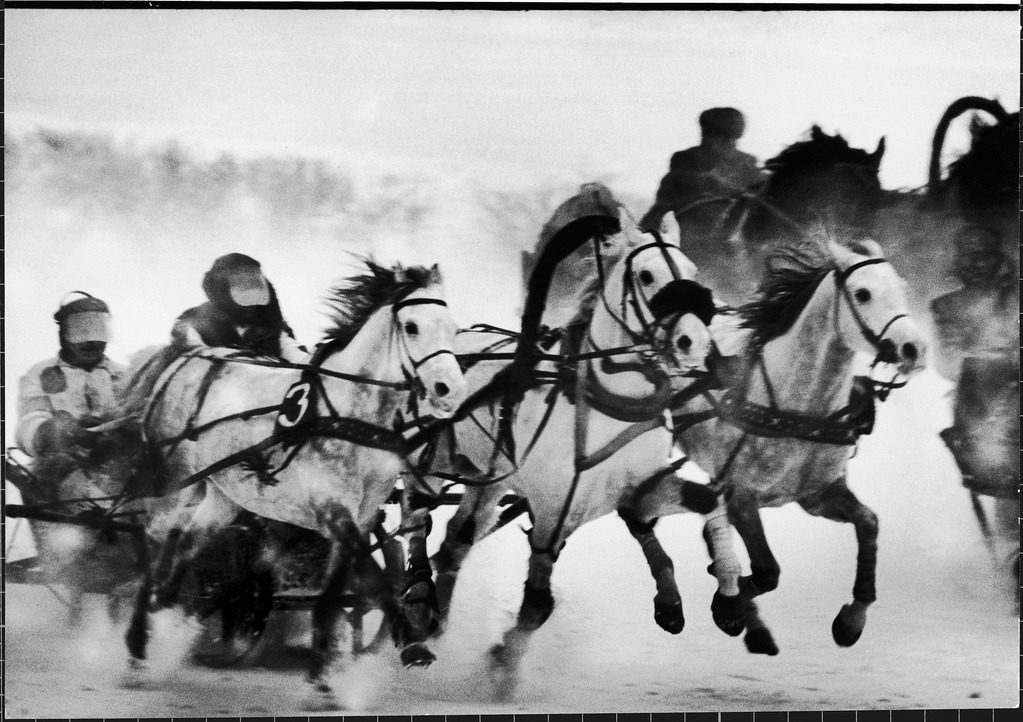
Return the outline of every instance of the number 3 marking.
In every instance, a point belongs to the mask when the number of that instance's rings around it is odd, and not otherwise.
[[[311,385],[307,382],[300,382],[288,390],[283,400],[278,420],[279,425],[291,429],[304,419],[309,408]]]

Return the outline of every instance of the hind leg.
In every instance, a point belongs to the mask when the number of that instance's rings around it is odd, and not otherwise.
[[[857,642],[865,626],[867,607],[876,600],[876,576],[878,521],[877,514],[861,503],[855,495],[847,486],[844,476],[827,488],[815,503],[800,502],[804,509],[811,514],[839,522],[852,523],[855,527],[858,547],[856,572],[853,590],[853,601],[843,606],[833,622],[832,629],[833,638],[837,644],[844,647],[851,646]]]

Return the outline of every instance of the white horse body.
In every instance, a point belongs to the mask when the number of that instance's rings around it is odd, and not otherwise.
[[[574,379],[528,389],[512,413],[513,454],[501,435],[502,394],[470,410],[470,416],[454,424],[455,457],[447,460],[451,470],[476,480],[479,485],[468,486],[439,553],[434,557],[442,615],[446,613],[457,572],[470,547],[493,529],[497,502],[508,489],[528,499],[532,520],[529,573],[518,621],[492,653],[501,693],[512,683],[529,635],[544,622],[554,607],[549,585],[552,568],[566,539],[581,525],[618,510],[631,509],[651,484],[682,501],[683,482],[668,465],[674,439],[664,417],[673,391],[688,385],[694,372],[702,371],[710,346],[709,322],[713,309],[711,293],[693,281],[696,268],[675,245],[630,238],[622,258],[607,272],[582,344],[566,353],[594,354],[573,364]],[[465,372],[470,396],[488,385],[506,363],[482,360]],[[485,330],[478,339],[466,331],[458,335],[458,353],[507,352],[507,345],[485,343]],[[557,376],[558,365],[546,360],[537,366],[538,375]],[[549,353],[565,354],[565,336]],[[699,311],[692,299],[699,295]]]
[[[135,668],[145,656],[149,588],[155,583],[158,604],[174,604],[188,564],[244,509],[261,517],[316,531],[336,544],[314,612],[314,658],[309,676],[319,706],[336,705],[324,676],[333,655],[334,622],[340,613],[341,595],[358,557],[365,554],[365,540],[405,463],[403,429],[397,425],[427,414],[437,418],[450,417],[464,398],[465,383],[452,350],[456,326],[443,301],[443,289],[437,269],[385,269],[368,261],[370,272],[336,291],[335,305],[342,311],[338,327],[301,371],[277,360],[225,349],[196,348],[175,361],[160,375],[146,405],[143,426],[147,441],[157,452],[170,495],[154,502],[148,530],[165,547],[153,573],[165,575],[154,580],[147,577],[127,639]]]
[[[269,483],[260,479],[258,473],[233,467],[210,475],[206,487],[217,489],[222,495],[207,495],[207,508],[201,512],[205,518],[234,516],[239,506],[262,517],[312,529],[330,538],[336,521],[349,514],[363,533],[370,531],[378,511],[393,488],[394,479],[404,466],[400,457],[389,451],[331,439],[312,438],[307,442],[314,453],[300,453]],[[197,427],[252,408],[276,405],[301,375],[299,371],[286,368],[272,368],[227,362],[211,385],[193,424]],[[216,424],[203,433],[202,443],[183,442],[166,460],[172,477],[183,478],[271,436],[274,430],[274,413]],[[396,383],[402,381],[396,337],[388,332],[390,311],[385,309],[374,314],[362,331],[343,352],[332,356],[322,365],[323,369]],[[378,386],[355,386],[349,381],[324,376],[323,389],[338,415],[387,424],[404,405],[408,392]],[[147,430],[151,441],[179,436],[194,407],[202,375],[191,378],[173,402],[181,408],[164,410],[161,426]],[[273,469],[288,455],[287,447],[275,447],[266,462]],[[231,356],[230,350],[203,350],[203,356]],[[183,359],[181,363],[209,363],[198,359]]]

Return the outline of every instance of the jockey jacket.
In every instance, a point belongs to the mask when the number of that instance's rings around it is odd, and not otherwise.
[[[271,313],[267,319],[256,315],[245,322],[240,322],[210,301],[186,311],[178,317],[172,330],[172,343],[181,346],[200,346],[241,348],[295,362],[308,361],[308,353],[298,344],[289,326],[276,314]]]
[[[57,412],[65,412],[77,421],[87,421],[89,425],[106,420],[116,412],[117,397],[125,374],[125,367],[106,358],[89,370],[74,366],[58,356],[36,364],[19,380],[18,412],[19,416],[16,432],[16,440],[21,449],[36,457],[39,451],[35,446],[36,434],[42,424],[54,417]]]
[[[725,198],[756,187],[766,178],[758,168],[756,157],[733,148],[720,148],[700,145],[672,154],[669,171],[661,180],[654,204],[638,224],[642,230],[657,228],[664,214],[670,211],[675,212],[684,239],[707,235],[707,231],[715,231],[725,209],[724,204],[712,203],[687,211],[686,207],[702,199]]]

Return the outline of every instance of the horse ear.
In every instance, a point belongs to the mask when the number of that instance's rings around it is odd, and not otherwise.
[[[880,258],[884,258],[884,251],[880,244],[875,240],[871,238],[864,238],[857,241],[851,246],[851,250],[861,255]]]
[[[395,283],[402,284],[407,282],[407,275],[404,267],[399,264],[395,264],[392,268]]]
[[[879,168],[881,160],[884,154],[886,146],[886,140],[883,135],[880,139],[876,149],[870,156],[875,166]]]
[[[668,212],[663,216],[660,226],[660,230],[663,241],[677,247],[681,247],[681,230],[676,217],[673,212]]]
[[[819,140],[824,139],[825,135],[819,125],[814,124],[811,128],[811,140]]]
[[[430,283],[438,284],[442,282],[442,277],[439,268],[438,264],[434,263],[429,269],[429,279]]]

